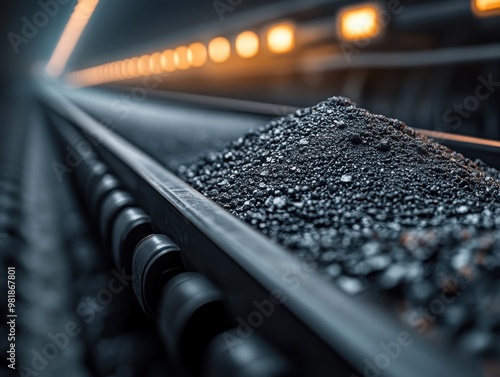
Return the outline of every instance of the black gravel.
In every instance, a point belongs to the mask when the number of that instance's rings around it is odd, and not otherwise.
[[[243,136],[218,153],[210,153],[191,166],[182,166],[177,173],[195,188],[233,214],[269,236],[303,259],[317,263],[319,270],[347,292],[394,303],[399,313],[418,331],[429,332],[436,322],[446,324],[446,337],[461,337],[458,346],[466,352],[484,355],[499,355],[500,305],[500,173],[478,161],[474,162],[420,134],[400,121],[373,114],[356,107],[349,99],[334,97],[311,108],[300,110]],[[436,302],[444,295],[455,298],[447,300],[443,308]],[[431,314],[422,315],[421,308]]]

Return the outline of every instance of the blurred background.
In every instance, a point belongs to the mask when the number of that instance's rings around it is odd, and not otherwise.
[[[167,69],[168,80],[162,80],[155,89],[245,99],[294,106],[308,106],[334,94],[347,96],[371,111],[397,117],[416,127],[498,139],[498,113],[495,105],[498,95],[496,91],[485,100],[474,100],[476,87],[481,84],[480,78],[498,80],[498,19],[495,1],[444,0],[436,1],[420,1],[394,0],[390,2],[314,1],[307,3],[288,1],[202,1],[194,0],[165,2],[152,0],[142,2],[110,0],[100,2],[64,66],[64,74],[88,68],[163,51],[200,42],[206,46],[215,37],[222,36],[235,45],[237,36],[244,31],[255,33],[261,42],[256,52],[249,51],[246,58],[233,49],[223,63],[214,63],[213,59],[202,60],[197,68],[186,61],[187,67]],[[30,79],[33,74],[43,76],[44,65],[50,59],[75,5],[72,1],[48,1],[44,7],[38,2],[20,1],[13,5],[4,5],[2,26],[3,30],[2,75],[4,81],[17,82]],[[293,26],[292,44],[276,52],[266,46],[266,33],[270,27],[283,23]],[[358,28],[358,35],[341,30],[342,20],[338,20],[340,11],[353,4],[361,6],[360,13],[345,22],[355,22],[345,27]],[[109,75],[92,81],[114,85],[134,84],[134,79]],[[363,30],[363,16],[370,22],[371,12],[362,6],[375,6],[374,24]],[[91,84],[88,78],[83,85]]]
[[[168,367],[152,320],[144,318],[128,285],[108,306],[94,303],[113,276],[108,265],[101,263],[103,245],[97,240],[84,208],[68,187],[64,188],[43,177],[54,174],[46,169],[56,157],[43,147],[36,147],[31,157],[25,152],[38,136],[49,144],[41,135],[28,137],[26,123],[41,122],[33,106],[41,85],[53,87],[100,120],[106,119],[121,134],[173,170],[209,147],[214,149],[273,118],[316,103],[330,96],[346,96],[370,111],[399,119],[471,158],[479,158],[493,166],[500,167],[500,1],[493,0],[283,1],[259,0],[39,0],[20,0],[1,4],[0,110],[3,166],[2,180],[20,179],[14,186],[3,182],[5,209],[1,225],[2,264],[21,259],[19,295],[23,314],[18,352],[19,361],[31,366],[53,335],[74,320],[83,333],[60,352],[65,355],[34,372],[49,376],[155,376],[164,375]],[[192,121],[187,118],[194,107],[210,113]],[[237,121],[221,112],[247,114],[246,119]],[[25,213],[36,213],[23,226],[19,225]],[[31,168],[20,174],[21,166]]]

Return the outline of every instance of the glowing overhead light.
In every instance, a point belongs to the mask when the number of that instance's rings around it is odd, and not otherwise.
[[[257,34],[251,31],[245,31],[237,36],[235,41],[235,45],[236,51],[240,57],[246,58],[250,58],[255,56],[259,50],[259,38]]]
[[[134,77],[138,75],[138,69],[137,69],[139,58],[135,57],[130,59],[129,60],[127,64],[127,73],[130,78]]]
[[[107,78],[109,81],[113,81],[117,79],[115,72],[115,67],[114,63],[110,63],[109,66],[108,74]]]
[[[149,68],[151,73],[159,74],[162,70],[161,65],[161,53],[157,52],[155,52],[150,56],[149,63]]]
[[[115,77],[122,80],[123,76],[121,68],[121,63],[122,62],[118,61],[114,64],[114,67]]]
[[[162,70],[168,72],[172,72],[176,70],[175,62],[174,60],[174,56],[175,54],[173,50],[169,49],[164,51],[163,52],[161,56],[161,64]]]
[[[99,1],[100,0],[79,0],[65,27],[61,36],[49,61],[46,68],[47,73],[52,76],[59,76],[62,72],[78,41],[94,11]]]
[[[220,63],[224,62],[228,60],[230,56],[231,50],[230,42],[226,38],[222,37],[218,37],[209,42],[208,49],[209,57],[213,62]]]
[[[500,0],[471,0],[472,9],[475,14],[479,16],[492,16],[500,14]]]
[[[143,75],[144,76],[149,74],[150,72],[150,67],[149,63],[150,57],[149,55],[143,55],[138,59],[137,64],[137,70],[139,75]]]
[[[294,48],[295,42],[295,30],[294,26],[290,23],[283,23],[285,24],[280,24],[270,27],[267,32],[267,43],[268,47],[272,52],[277,53],[285,53],[289,52]]]
[[[190,68],[190,63],[188,57],[188,48],[185,46],[178,46],[174,51],[174,61],[177,68],[183,70]]]
[[[112,62],[108,64],[107,63],[108,69],[106,78],[110,80],[113,80],[115,75],[114,74],[114,66]]]
[[[122,77],[127,78],[129,77],[128,70],[128,63],[129,59],[125,59],[120,62],[120,66]]]
[[[361,5],[363,6],[348,7],[341,10],[338,16],[337,21],[339,35],[346,40],[356,40],[372,38],[379,34],[380,30],[378,19],[378,8],[374,5]]]
[[[197,42],[192,44],[191,44],[188,49],[188,59],[190,64],[194,67],[200,67],[204,65],[206,63],[207,59],[207,50],[205,46],[201,43]]]

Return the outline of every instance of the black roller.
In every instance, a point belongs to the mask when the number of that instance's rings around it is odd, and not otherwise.
[[[112,233],[112,227],[115,219],[118,213],[125,208],[132,207],[135,203],[131,195],[124,191],[120,190],[114,190],[104,197],[101,208],[99,216],[99,226],[101,237],[107,242],[111,239]]]
[[[88,152],[90,153],[86,153],[83,157],[82,164],[85,166],[90,166],[100,161],[97,155],[93,152]]]
[[[147,237],[141,241],[135,250],[133,258],[133,287],[136,295],[143,310],[149,315],[155,317],[157,314],[158,305],[162,289],[167,282],[180,273],[184,272],[181,256],[178,246],[167,236],[156,234]]]
[[[104,175],[108,173],[108,167],[103,163],[98,161],[94,161],[96,162],[91,163],[88,167],[84,173],[85,176],[83,177],[84,181],[84,185],[86,197],[91,201],[92,194],[97,184],[104,176]]]
[[[91,198],[91,203],[93,211],[94,216],[98,216],[102,203],[102,202],[106,195],[120,187],[120,184],[117,178],[110,174],[106,174],[96,182],[96,185],[92,191]]]
[[[78,166],[77,166],[75,171],[77,179],[78,184],[80,185],[82,190],[86,188],[86,184],[89,176],[102,171],[106,171],[107,169],[106,165],[96,158],[93,154],[87,157],[89,158],[82,159]]]
[[[185,368],[196,373],[201,367],[201,360],[210,341],[218,334],[230,328],[230,321],[226,314],[222,294],[211,282],[198,273],[188,272],[176,276],[169,281],[162,292],[159,320],[161,332],[168,351],[173,361],[180,364]]]
[[[151,220],[148,215],[143,212],[140,208],[132,207],[123,210],[119,213],[113,226],[112,248],[113,258],[118,269],[124,268],[127,274],[132,274],[132,260],[134,251],[139,242],[147,236],[153,233]]]
[[[235,377],[297,377],[288,361],[281,356],[278,352],[255,334],[249,336],[244,338],[239,335],[236,328],[219,334],[210,344],[208,348],[204,363],[202,377],[209,377],[230,376]]]

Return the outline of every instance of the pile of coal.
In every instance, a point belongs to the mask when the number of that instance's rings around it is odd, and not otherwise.
[[[420,134],[400,121],[372,114],[344,98],[334,97],[313,107],[300,110],[241,137],[218,153],[210,153],[191,166],[181,166],[178,175],[199,191],[238,217],[264,233],[304,260],[316,262],[320,272],[333,280],[348,293],[367,295],[371,297],[393,297],[410,303],[405,309],[428,305],[445,290],[466,286],[468,291],[453,303],[458,308],[439,313],[434,320],[445,323],[464,339],[463,348],[475,353],[489,353],[497,346],[492,334],[500,330],[500,240],[497,234],[500,227],[500,173],[478,161],[474,162]],[[487,306],[495,314],[486,323],[478,313]],[[474,293],[478,289],[485,294],[480,299]]]

